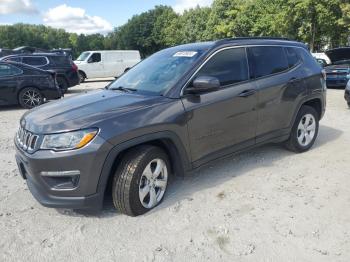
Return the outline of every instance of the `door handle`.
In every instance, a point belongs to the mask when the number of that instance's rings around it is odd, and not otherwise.
[[[291,84],[292,84],[300,80],[296,78],[292,78],[287,82]]]
[[[240,97],[248,97],[255,94],[256,92],[256,90],[254,89],[250,89],[246,90],[240,93],[239,96]]]

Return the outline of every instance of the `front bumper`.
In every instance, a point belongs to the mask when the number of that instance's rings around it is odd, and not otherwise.
[[[346,89],[345,92],[344,97],[347,102],[350,103],[350,89]]]
[[[48,150],[40,150],[30,154],[24,151],[16,143],[16,161],[20,172],[23,178],[26,179],[29,190],[39,203],[47,207],[78,209],[98,209],[102,208],[104,194],[104,190],[100,192],[98,190],[98,185],[102,168],[105,160],[112,146],[101,138],[97,136],[89,145],[81,149],[63,152],[56,152]],[[67,181],[71,178],[64,176],[48,177],[42,174],[50,172],[65,172],[71,170],[79,170],[79,177],[76,184],[71,187],[61,187]]]

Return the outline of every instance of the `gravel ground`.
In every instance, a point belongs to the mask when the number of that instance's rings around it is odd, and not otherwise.
[[[199,170],[184,179],[177,178],[170,187],[162,204],[144,216],[134,218],[121,215],[108,204],[101,214],[84,214],[66,210],[44,208],[34,200],[20,176],[15,163],[13,139],[20,116],[26,111],[16,107],[0,108],[0,261],[271,261],[350,261],[350,171],[349,166],[350,146],[350,113],[343,98],[343,90],[329,90],[327,113],[321,123],[319,136],[312,150],[303,154],[293,154],[276,145],[264,146],[217,162]],[[88,82],[72,89],[68,96],[106,85],[106,82]]]

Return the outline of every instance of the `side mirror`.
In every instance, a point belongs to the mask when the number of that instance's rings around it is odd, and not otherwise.
[[[93,63],[94,62],[92,58],[93,57],[90,57],[87,62],[89,63]]]
[[[220,87],[220,82],[218,78],[209,76],[200,76],[194,79],[192,86],[191,86],[186,89],[186,93],[191,94],[196,94],[205,93],[218,90]]]

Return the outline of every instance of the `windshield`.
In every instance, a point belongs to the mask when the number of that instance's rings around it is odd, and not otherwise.
[[[170,48],[159,52],[146,59],[131,69],[116,80],[107,88],[114,89],[122,88],[131,90],[136,92],[140,92],[148,94],[160,95],[170,88],[173,87],[194,64],[199,58],[203,54],[204,50],[190,50],[180,51],[174,48]]]
[[[75,60],[78,61],[84,61],[90,56],[90,52],[84,52]]]

